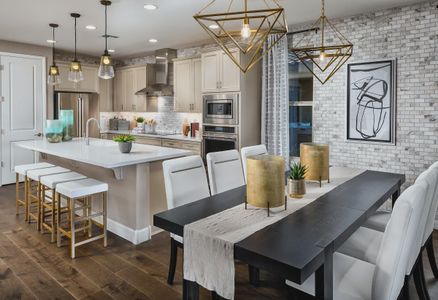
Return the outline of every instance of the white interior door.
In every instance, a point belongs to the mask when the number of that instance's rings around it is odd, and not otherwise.
[[[0,94],[3,98],[1,104],[1,159],[2,163],[1,182],[2,185],[15,182],[15,174],[14,169],[15,165],[37,162],[38,157],[31,151],[16,147],[16,143],[20,141],[32,140],[42,135],[46,95],[45,88],[44,71],[45,59],[41,57],[35,57],[0,53],[0,64],[2,67],[0,74]]]

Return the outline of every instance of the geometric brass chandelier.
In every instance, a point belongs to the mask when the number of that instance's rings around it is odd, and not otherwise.
[[[251,8],[248,7],[248,0],[229,0],[225,13],[224,8],[220,6],[225,2],[213,0],[193,17],[202,27],[215,41],[236,65],[245,73],[252,67],[286,35],[288,30],[284,10],[277,2],[277,0],[249,1],[251,4]],[[242,55],[241,59],[236,58],[230,50],[237,48]],[[269,44],[265,45],[266,40]],[[273,37],[268,39],[269,35]]]
[[[311,28],[320,28],[314,33],[309,31],[295,44],[289,49],[309,70],[322,84],[326,83],[342,66],[353,54],[353,44],[339,31],[332,25],[325,15],[325,5],[324,0],[322,0],[321,15]],[[309,62],[312,62],[313,68],[309,66]]]

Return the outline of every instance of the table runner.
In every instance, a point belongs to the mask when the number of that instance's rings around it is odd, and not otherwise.
[[[234,299],[235,279],[234,250],[234,244],[244,239],[257,231],[278,221],[305,206],[336,187],[364,172],[364,170],[336,167],[331,167],[330,172],[330,183],[323,183],[321,188],[317,182],[306,182],[307,194],[301,199],[288,198],[287,211],[283,206],[272,209],[268,218],[266,209],[256,208],[249,205],[246,211],[243,204],[239,205],[203,219],[184,226],[184,279],[195,282],[226,299]]]

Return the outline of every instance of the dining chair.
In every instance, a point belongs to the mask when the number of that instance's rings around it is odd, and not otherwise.
[[[208,153],[206,157],[208,174],[210,186],[211,194],[213,195],[229,190],[245,185],[244,174],[243,175],[242,165],[239,153],[237,150],[230,150],[226,151]]]
[[[405,289],[408,289],[410,279],[413,275],[418,296],[422,299],[429,299],[426,283],[424,278],[424,274],[422,260],[422,253],[426,238],[423,238],[427,225],[435,192],[435,183],[438,178],[438,172],[434,169],[428,169],[419,176],[414,185],[424,185],[427,187],[424,205],[421,215],[421,220],[417,229],[416,240],[412,245],[412,249],[406,271],[405,278]],[[376,251],[379,247],[383,234],[382,232],[377,230],[366,227],[361,227],[345,242],[339,250],[339,252],[373,263],[376,258]]]
[[[403,289],[405,272],[411,256],[412,246],[418,240],[417,233],[426,199],[427,186],[424,182],[412,186],[405,190],[396,203],[392,214],[381,240],[374,263],[363,260],[338,252],[333,255],[333,287],[334,299],[343,300],[363,299],[386,300],[391,300],[406,298],[406,290]],[[285,282],[293,288],[296,296],[297,290],[315,296],[315,278],[314,274],[301,285],[289,281]]]
[[[203,161],[200,156],[190,156],[181,158],[163,161],[163,168],[165,188],[168,209],[170,209],[190,203],[210,196],[206,173]],[[183,237],[171,233],[171,251],[168,278],[167,280],[168,284],[173,284],[177,260],[177,253],[178,247],[183,248]]]
[[[241,152],[242,163],[244,174],[244,178],[246,183],[247,173],[247,165],[246,161],[248,157],[252,156],[268,154],[267,147],[263,144],[259,144],[261,145],[250,146],[241,148],[240,152]]]
[[[432,236],[434,228],[435,218],[438,206],[438,162],[436,162],[428,169],[419,175],[415,182],[427,181],[430,187],[429,189],[430,205],[425,211],[423,216],[426,221],[424,232],[422,236],[421,255],[425,249],[426,249],[430,265],[435,279],[438,279],[438,271],[433,245],[433,240]],[[381,231],[383,231],[387,223],[390,216],[390,212],[378,212],[370,217],[366,222],[365,227]],[[420,268],[423,269],[423,264],[420,260]],[[424,271],[421,270],[422,277],[424,278]]]

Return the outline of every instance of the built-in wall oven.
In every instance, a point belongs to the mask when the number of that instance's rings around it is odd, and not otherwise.
[[[203,125],[203,158],[206,159],[206,155],[211,152],[216,152],[235,149],[238,149],[239,142],[238,139],[238,127],[234,126]]]
[[[239,125],[239,93],[230,93],[228,94],[209,94],[203,96],[203,123],[206,124],[231,125]]]

